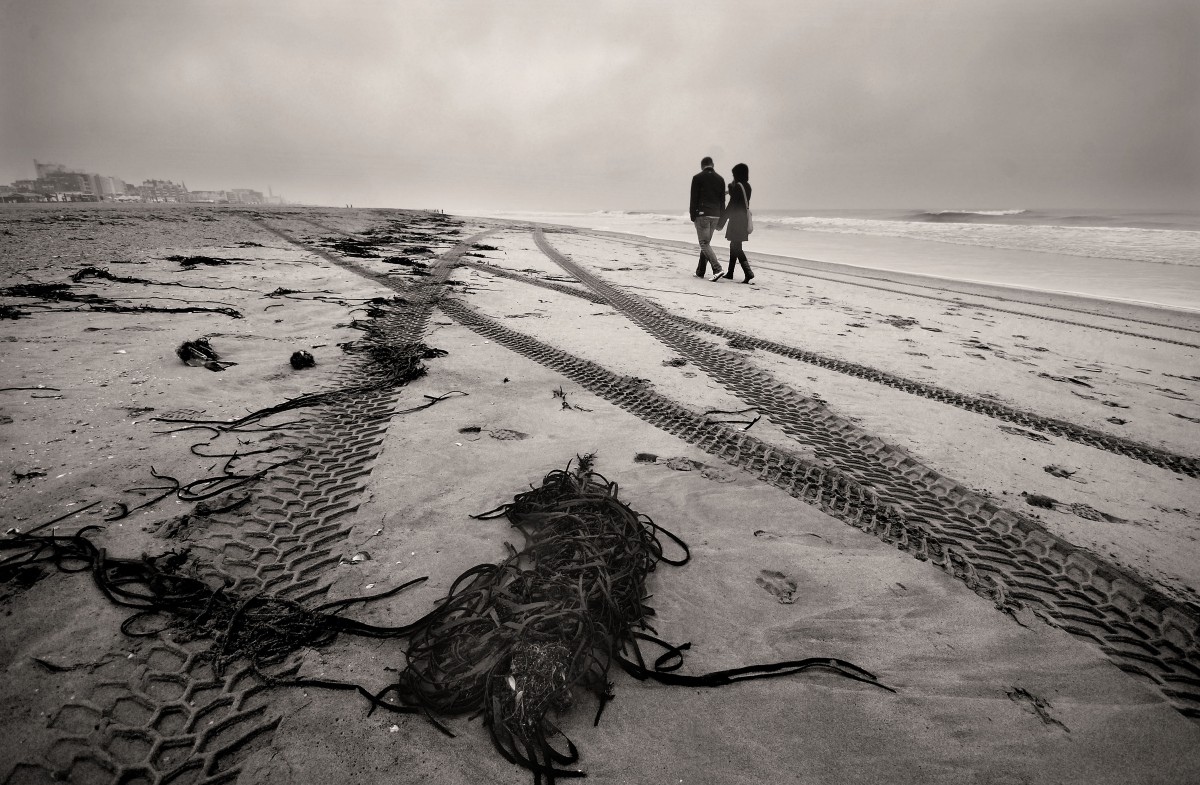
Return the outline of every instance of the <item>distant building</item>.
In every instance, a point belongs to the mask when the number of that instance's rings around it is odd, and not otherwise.
[[[187,201],[191,203],[224,203],[229,201],[225,191],[203,190],[196,190],[187,192]]]
[[[39,162],[35,159],[34,161],[36,174],[36,179],[41,180],[48,179],[49,175],[65,173],[67,171],[63,165],[51,163],[43,163]]]
[[[248,204],[262,204],[264,201],[263,193],[250,189],[230,189],[227,193],[229,203]]]
[[[107,200],[113,200],[120,196],[124,197],[126,190],[126,183],[119,178],[108,176],[98,176],[99,193],[102,199]]]
[[[62,164],[41,162],[34,159],[36,179],[16,181],[10,185],[0,185],[0,202],[56,201],[118,201],[264,204],[287,204],[286,200],[272,192],[264,197],[263,193],[252,189],[210,190],[190,192],[185,183],[177,184],[169,180],[149,179],[136,186],[118,177],[106,176],[69,169]]]
[[[0,187],[0,203],[16,203],[43,202],[48,201],[46,194],[38,193],[29,189],[23,190],[11,186]],[[21,182],[34,182],[32,181],[18,181]]]
[[[97,175],[73,172],[55,171],[36,181],[36,191],[47,195],[50,201],[100,201]]]
[[[149,179],[143,181],[142,185],[138,187],[138,194],[143,202],[187,202],[187,193],[186,185],[176,184],[168,180]]]

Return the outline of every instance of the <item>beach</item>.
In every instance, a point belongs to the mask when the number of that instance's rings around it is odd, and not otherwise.
[[[1188,228],[1129,227],[1108,257],[932,238],[766,224],[747,244],[756,283],[696,278],[691,226],[638,216],[457,216],[405,210],[157,205],[29,205],[0,209],[5,328],[0,348],[5,536],[84,533],[111,558],[182,556],[173,568],[220,581],[238,598],[270,594],[310,608],[428,579],[391,597],[350,605],[341,614],[377,626],[405,625],[431,611],[471,566],[502,562],[523,539],[504,519],[473,520],[589,454],[625,504],[689,546],[686,565],[659,563],[646,580],[654,636],[678,646],[684,675],[811,657],[850,662],[873,677],[854,681],[829,668],[709,689],[641,681],[613,668],[612,699],[595,725],[597,700],[582,688],[553,721],[579,749],[574,769],[599,782],[1185,783],[1200,773],[1200,279],[1187,258]],[[479,717],[439,716],[451,739],[424,716],[376,710],[356,691],[267,685],[235,657],[222,671],[206,653],[213,643],[149,614],[137,638],[121,632],[133,610],[112,604],[77,561],[4,564],[0,642],[0,782],[323,782],[529,782],[532,774],[497,754]],[[294,649],[279,665],[293,679],[350,681],[378,694],[406,669],[404,638],[339,638]],[[425,373],[392,383],[362,342],[419,357]],[[220,360],[185,365],[176,349],[203,336]],[[1158,240],[1183,248],[1177,264],[1130,258]],[[309,351],[316,365],[297,369],[288,360]]]

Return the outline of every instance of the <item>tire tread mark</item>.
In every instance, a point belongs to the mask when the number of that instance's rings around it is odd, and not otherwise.
[[[1156,651],[1162,670],[1200,689],[1200,681],[1178,659],[1193,667],[1200,664],[1200,613],[1188,604],[1174,601],[1136,575],[1127,573],[1045,530],[1039,522],[1001,507],[942,476],[832,413],[822,403],[802,396],[739,357],[696,338],[680,326],[662,318],[656,307],[603,281],[555,250],[538,230],[533,237],[545,254],[636,324],[678,352],[774,421],[793,438],[816,449],[824,476],[864,489],[854,497],[872,499],[890,512],[888,516],[872,516],[864,529],[940,566],[1007,610],[1012,610],[1011,598],[1022,599],[1059,627],[1107,647],[1114,662],[1137,666],[1106,639],[1120,634],[1107,622],[1135,618],[1148,633],[1146,649]],[[1170,703],[1185,714],[1200,707],[1177,688],[1166,689],[1160,677],[1149,679]],[[692,443],[716,455],[720,434],[712,431]],[[837,490],[823,484],[814,489],[820,507],[838,511],[822,501],[826,492]],[[1036,579],[1013,554],[1014,550],[1039,569]],[[840,456],[856,453],[861,460],[847,461]],[[457,319],[464,313],[460,304],[451,315]],[[1123,617],[1110,612],[1111,606],[1120,607]],[[1089,610],[1088,619],[1078,615],[1081,608]],[[1168,656],[1172,650],[1182,651],[1182,657]],[[980,550],[981,542],[998,546]],[[809,499],[808,487],[800,498]]]
[[[757,337],[670,312],[655,303],[645,303],[659,311],[661,317],[693,330],[709,333],[735,342],[741,348],[759,349],[835,372],[876,383],[911,394],[1035,430],[1191,477],[1200,477],[1200,458],[1180,454],[1056,418],[1049,417],[909,378],[869,366]],[[602,296],[574,287],[511,272],[485,263],[463,261],[463,265],[498,276],[585,299],[598,304],[610,304]]]
[[[64,705],[55,716],[70,718],[50,727],[64,732],[52,741],[41,763],[19,763],[4,780],[11,783],[25,778],[116,783],[145,782],[157,785],[183,780],[210,785],[234,780],[244,759],[257,747],[268,744],[281,719],[265,702],[266,689],[244,666],[216,675],[198,643],[184,644],[162,638],[134,643],[129,661],[136,664],[129,680],[97,684],[88,693]],[[309,412],[294,428],[297,446],[309,449],[306,457],[261,479],[251,504],[234,512],[212,516],[204,537],[193,546],[212,555],[211,571],[240,592],[270,591],[303,602],[318,601],[329,588],[320,578],[338,561],[329,546],[350,533],[347,514],[357,508],[355,500],[364,489],[390,415],[395,411],[399,392],[388,390],[340,399]],[[486,231],[457,244],[437,260],[421,287],[403,287],[410,307],[382,318],[381,332],[390,342],[415,343],[423,334],[454,262]],[[262,229],[315,253],[327,261],[398,290],[396,283],[371,274],[359,265],[331,256],[258,219],[249,219]],[[357,356],[344,362],[335,377],[332,390],[363,383],[373,371]]]

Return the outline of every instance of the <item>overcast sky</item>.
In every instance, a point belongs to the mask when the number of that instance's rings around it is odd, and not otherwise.
[[[272,188],[292,199],[335,205],[533,210],[686,209],[687,185],[702,155],[711,154],[724,174],[738,161],[748,163],[759,209],[886,207],[926,208],[1145,207],[1200,208],[1200,4],[1194,0],[859,0],[539,2],[520,0],[417,2],[118,0],[0,0],[0,183],[33,176],[33,158],[138,182],[151,177],[185,182],[190,189]]]

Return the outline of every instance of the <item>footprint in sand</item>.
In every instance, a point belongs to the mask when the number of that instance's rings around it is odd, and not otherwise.
[[[796,582],[781,572],[769,570],[762,570],[756,581],[758,585],[776,597],[781,604],[792,604],[795,600],[794,594],[797,588]]]
[[[503,441],[514,441],[523,440],[529,438],[529,434],[513,430],[500,428],[487,431],[492,438]]]

